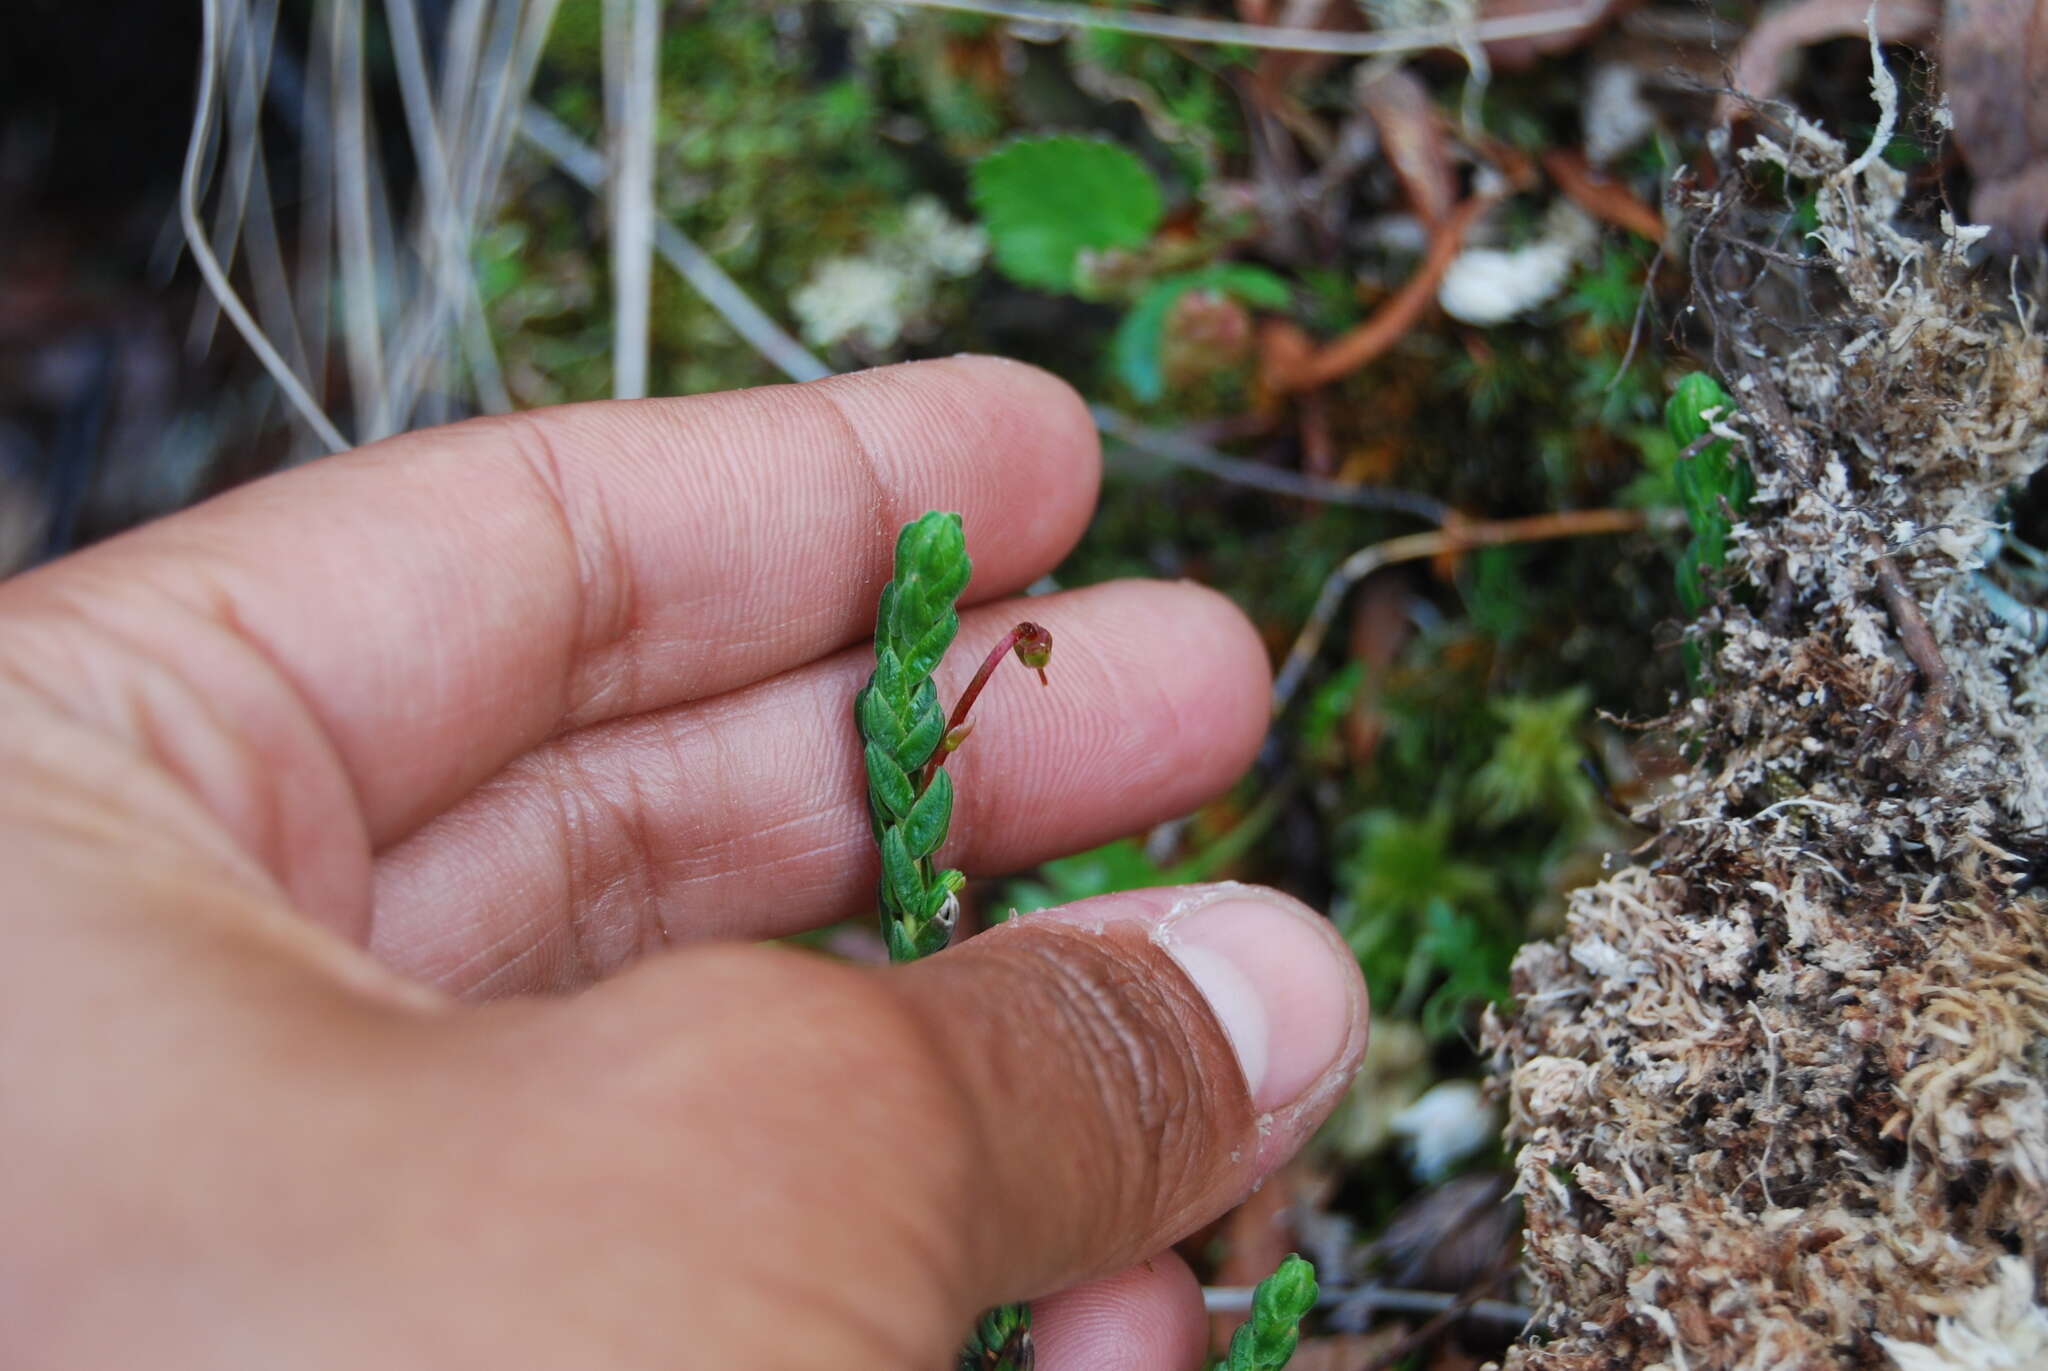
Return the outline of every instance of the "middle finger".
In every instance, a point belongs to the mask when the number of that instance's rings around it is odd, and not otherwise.
[[[535,750],[380,859],[372,949],[391,966],[455,991],[477,995],[568,989],[606,976],[652,948],[679,941],[769,938],[820,925],[871,908],[876,867],[850,700],[873,664],[867,647],[716,698],[582,729]],[[1004,871],[1096,844],[1187,811],[1226,786],[1248,765],[1265,730],[1268,683],[1264,652],[1245,618],[1218,594],[1187,584],[1122,582],[968,611],[957,646],[938,672],[942,699],[950,702],[986,647],[1024,614],[1050,627],[1056,643],[1048,690],[1014,667],[999,672],[979,707],[977,733],[949,763],[960,790],[944,861],[982,872]]]

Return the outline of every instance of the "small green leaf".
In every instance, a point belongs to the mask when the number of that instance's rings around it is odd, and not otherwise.
[[[891,647],[885,644],[878,644],[876,669],[871,678],[871,687],[881,699],[892,702],[901,699],[910,689],[912,679],[907,679],[898,653]]]
[[[1130,151],[1108,141],[1070,136],[1015,141],[976,161],[970,172],[971,197],[990,234],[995,260],[1000,269],[1021,284],[1056,291],[1074,290],[1078,260],[1082,251],[1139,247],[1153,235],[1164,213],[1159,185],[1144,164]]]
[[[923,901],[923,887],[916,864],[909,854],[901,827],[885,828],[880,848],[882,871],[882,890],[886,901],[899,912],[914,912]]]
[[[957,1360],[958,1371],[1021,1371],[1034,1365],[1034,1356],[1031,1335],[1031,1312],[1028,1304],[998,1306],[984,1313],[971,1333]]]
[[[1666,424],[1682,451],[1710,431],[1710,413],[1713,418],[1725,417],[1733,408],[1733,400],[1713,377],[1703,372],[1693,372],[1680,379],[1666,407]]]
[[[1162,398],[1165,390],[1162,363],[1165,321],[1174,306],[1189,287],[1179,280],[1167,280],[1150,285],[1119,323],[1111,342],[1111,362],[1118,377],[1137,399],[1145,403],[1155,403]]]
[[[918,959],[922,954],[903,919],[890,917],[882,920],[884,938],[891,962],[899,963]]]
[[[942,569],[945,562],[964,554],[964,537],[961,515],[952,512],[930,511],[905,525],[899,533],[895,553],[895,573],[900,580]]]
[[[1681,606],[1689,616],[1702,612],[1709,599],[1705,573],[1724,566],[1729,534],[1754,491],[1754,478],[1747,463],[1734,453],[1727,439],[1702,442],[1711,432],[1711,421],[1733,413],[1733,398],[1710,376],[1696,371],[1681,379],[1664,411],[1668,433],[1681,452],[1673,468],[1673,483],[1693,535],[1678,561],[1674,576]],[[1696,443],[1702,445],[1690,455],[1682,455]]]
[[[917,798],[908,775],[877,742],[869,742],[866,748],[865,760],[874,804],[886,815],[900,822],[913,812]],[[916,851],[914,842],[912,856],[925,855]]]
[[[933,774],[931,783],[909,808],[902,825],[905,842],[911,857],[921,859],[930,856],[944,840],[950,821],[954,794],[951,779],[941,768]]]
[[[856,717],[860,734],[865,740],[877,743],[893,752],[901,743],[904,726],[897,718],[882,695],[872,687],[861,688],[856,697]]]
[[[1193,274],[1203,286],[1224,291],[1248,304],[1267,309],[1284,309],[1292,302],[1292,290],[1285,279],[1266,269],[1242,263],[1220,263]]]
[[[924,917],[936,918],[951,898],[964,888],[966,881],[963,873],[954,869],[944,869],[939,871],[926,895]]]
[[[906,672],[914,676],[929,676],[940,661],[958,632],[959,622],[956,614],[949,608],[927,632],[913,644],[905,655],[903,664]]]
[[[921,768],[930,758],[945,733],[945,717],[938,707],[936,687],[928,678],[918,689],[913,701],[914,721],[904,736],[902,744],[894,753],[906,772]]]
[[[1680,554],[1675,567],[1675,583],[1681,607],[1688,617],[1697,617],[1705,607],[1707,598],[1699,567],[1699,549],[1696,541],[1689,544]]]

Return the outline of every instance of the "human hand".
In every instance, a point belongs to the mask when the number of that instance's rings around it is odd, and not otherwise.
[[[0,586],[0,1362],[19,1367],[940,1367],[983,1306],[1037,1295],[1042,1368],[1194,1366],[1204,1338],[1198,1290],[1168,1245],[1229,1206],[1300,1144],[1353,1071],[1364,1044],[1364,986],[1328,923],[1273,894],[1229,886],[1113,895],[1026,919],[911,967],[859,968],[759,942],[870,909],[875,875],[850,706],[896,526],[927,506],[962,510],[976,562],[960,642],[992,642],[1019,614],[1010,596],[1056,563],[1089,518],[1098,472],[1093,430],[1071,391],[1018,364],[955,358],[810,385],[697,399],[583,406],[414,434],[265,481]],[[1061,646],[1055,690],[998,681],[954,769],[961,795],[945,860],[973,871],[1019,867],[1190,809],[1244,769],[1266,723],[1265,657],[1247,624],[1220,596],[1185,584],[1112,583],[1030,601]],[[969,665],[940,669],[948,699]]]

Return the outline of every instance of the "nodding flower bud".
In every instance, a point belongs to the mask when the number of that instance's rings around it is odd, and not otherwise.
[[[947,728],[924,768],[918,783],[918,794],[928,786],[949,755],[965,741],[972,727],[967,715],[995,669],[1007,654],[1013,651],[1019,660],[1038,673],[1042,685],[1049,685],[1045,670],[1051,656],[1052,640],[1050,632],[1040,625],[1027,621],[1016,625],[993,647],[965,688],[947,721]]]
[[[1013,632],[1015,654],[1024,665],[1037,671],[1042,685],[1049,684],[1045,671],[1051,657],[1052,641],[1050,632],[1041,626],[1027,621],[1016,626]]]

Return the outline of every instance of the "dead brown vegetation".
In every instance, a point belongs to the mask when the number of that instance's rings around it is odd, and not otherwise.
[[[1697,298],[1741,411],[1721,424],[1747,451],[1759,488],[1733,538],[1720,602],[1692,628],[1708,666],[1700,693],[1663,723],[1694,762],[1641,817],[1657,829],[1633,864],[1573,896],[1566,935],[1525,949],[1515,968],[1519,1011],[1490,1025],[1528,1213],[1527,1263],[1547,1337],[1510,1358],[1520,1368],[2040,1365],[2048,1355],[2048,1315],[2039,1302],[2048,1235],[2048,911],[2027,875],[2048,821],[2048,679],[2031,629],[1997,579],[2005,501],[2048,457],[2048,352],[2017,289],[1967,263],[1974,237],[1931,206],[1906,204],[1904,176],[1782,110],[1708,189],[1686,196]],[[1813,191],[1819,222],[1812,257],[1785,228],[1786,184]]]

